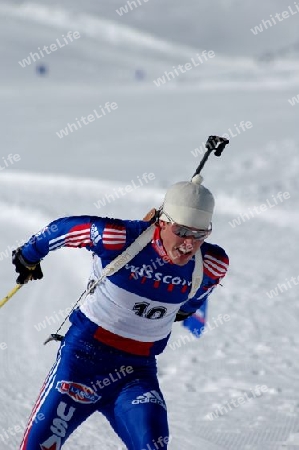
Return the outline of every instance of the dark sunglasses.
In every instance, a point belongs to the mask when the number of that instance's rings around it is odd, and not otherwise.
[[[210,223],[210,226],[208,230],[194,230],[190,228],[183,225],[177,224],[163,209],[162,213],[163,212],[169,221],[172,225],[171,229],[173,233],[181,238],[192,238],[195,240],[205,240],[211,234],[212,230],[212,223]]]

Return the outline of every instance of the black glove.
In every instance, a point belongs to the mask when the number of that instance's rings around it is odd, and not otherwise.
[[[12,251],[12,263],[16,266],[16,271],[19,275],[16,281],[19,284],[24,284],[31,280],[35,280],[43,278],[43,274],[39,262],[35,263],[30,263],[23,257],[21,252],[21,248],[17,248],[17,249]]]
[[[175,322],[180,321],[182,321],[189,317],[193,314],[195,313],[191,312],[184,312],[179,310],[176,315]]]

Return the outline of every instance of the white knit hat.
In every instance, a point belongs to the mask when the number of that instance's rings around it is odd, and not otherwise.
[[[160,219],[168,222],[169,220],[168,216],[176,223],[190,227],[200,229],[208,229],[212,220],[212,216],[215,202],[211,192],[201,184],[203,179],[200,175],[196,175],[191,181],[179,182],[173,185],[167,190],[164,201],[161,214]]]

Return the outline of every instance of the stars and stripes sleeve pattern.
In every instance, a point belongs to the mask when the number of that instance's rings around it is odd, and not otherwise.
[[[221,279],[225,276],[229,265],[229,261],[227,256],[224,251],[220,252],[219,250],[220,248],[219,246],[215,253],[210,251],[205,254],[203,259],[204,273],[212,279],[216,281],[217,285]]]
[[[78,248],[85,248],[96,253],[99,257],[103,257],[107,260],[111,260],[115,257],[129,245],[148,225],[140,221],[125,221],[118,219],[105,218],[94,216],[72,216],[70,217],[60,218],[52,222],[42,230],[31,237],[29,241],[22,247],[22,253],[26,260],[30,262],[38,262],[50,252],[63,247]]]
[[[29,241],[22,247],[22,254],[28,261],[37,262],[47,255],[49,251],[53,251],[63,247],[71,247],[76,248],[85,247],[92,251],[93,243],[91,237],[91,226],[92,218],[89,216],[75,216],[71,217],[61,218],[56,220],[39,232],[31,237]]]
[[[62,247],[85,247],[92,244],[90,237],[90,223],[83,223],[85,224],[76,225],[71,228],[68,232],[52,239],[49,242],[49,251],[55,250]]]
[[[220,247],[216,245],[212,244],[208,244],[207,249],[203,255],[203,281],[200,287],[193,298],[188,300],[181,308],[182,311],[187,312],[194,312],[200,308],[206,301],[212,292],[224,277],[226,275],[229,265],[229,259],[227,255],[224,250]]]
[[[103,230],[102,236],[102,240],[103,246],[106,250],[121,250],[124,246],[126,242],[126,230],[125,226],[117,224],[111,223],[107,223]]]

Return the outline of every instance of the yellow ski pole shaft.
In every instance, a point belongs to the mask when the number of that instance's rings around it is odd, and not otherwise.
[[[24,285],[22,284],[18,284],[3,298],[0,302],[0,308],[7,302],[8,302],[13,295]]]

